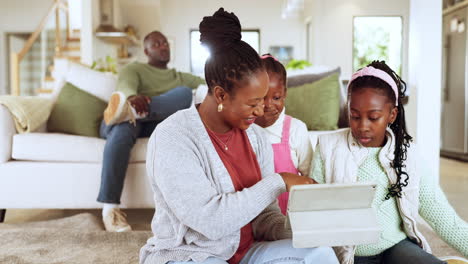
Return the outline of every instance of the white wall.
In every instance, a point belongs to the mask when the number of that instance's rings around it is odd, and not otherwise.
[[[70,18],[69,16],[70,22],[70,28],[73,29],[81,29],[82,25],[82,9],[83,1],[81,0],[69,0],[68,2],[70,13],[69,12]]]
[[[161,13],[160,0],[120,0],[120,5],[122,18],[122,22],[124,25],[131,25],[135,27],[140,40],[140,45],[135,47],[130,47],[129,52],[136,56],[139,61],[147,62],[147,60],[142,47],[143,38],[149,33],[156,30],[161,30],[160,19]]]
[[[344,80],[352,74],[352,62],[353,16],[388,15],[398,15],[403,17],[403,79],[406,80],[410,91],[409,102],[405,107],[407,124],[409,132],[414,138],[420,150],[419,165],[421,174],[438,180],[439,174],[440,124],[441,72],[442,32],[442,0],[396,0],[392,1],[378,0],[306,0],[305,19],[312,21],[312,63],[318,65],[341,66]]]
[[[114,0],[114,23],[117,28],[123,30],[125,26],[132,25],[136,30],[140,41],[138,46],[129,46],[129,53],[140,61],[146,61],[146,57],[144,54],[141,43],[145,35],[154,30],[160,30],[160,0]],[[99,12],[99,5],[97,0],[83,0],[83,16],[81,36],[81,42],[82,48],[81,50],[82,62],[86,64],[91,65],[93,61],[108,56],[117,57],[117,45],[107,43],[95,37],[94,34],[100,23]]]
[[[6,32],[33,32],[39,24],[41,20],[46,14],[49,8],[52,4],[54,0],[36,0],[32,1],[28,0],[18,0],[12,1],[4,0],[0,0],[0,76],[0,94],[6,94],[10,92],[7,74],[7,68],[9,64],[9,55],[6,49]]]
[[[312,22],[312,47],[311,62],[315,65],[340,66],[342,70],[343,78],[348,80],[352,73],[352,52],[353,30],[353,16],[383,16],[390,15],[403,17],[403,77],[407,76],[407,46],[407,42],[409,18],[409,0],[392,0],[394,1],[382,0],[307,0],[306,5],[305,19],[310,18]]]
[[[83,0],[81,10],[82,14],[81,16],[82,20],[81,25],[82,25],[80,39],[80,45],[81,59],[82,63],[90,65],[93,61],[93,46],[95,25],[94,20],[99,19],[94,17],[93,10],[95,7],[92,0]]]
[[[182,71],[190,71],[189,35],[190,29],[198,29],[199,24],[204,16],[212,15],[220,7],[224,7],[228,12],[233,12],[238,16],[242,26],[245,29],[260,29],[260,53],[267,53],[271,45],[288,45],[294,47],[294,58],[299,59],[305,59],[305,25],[298,19],[281,20],[281,14],[282,0],[259,0],[255,1],[245,0],[231,1],[233,0],[203,0],[197,1],[175,0],[161,0],[161,31],[170,39],[174,40],[176,53],[170,66],[174,67]]]
[[[405,107],[408,130],[418,144],[421,154],[418,161],[422,175],[437,179],[439,174],[440,124],[441,59],[442,45],[442,19],[442,0],[396,0],[392,1],[376,0],[306,0],[305,19],[312,20],[312,63],[318,65],[341,66],[344,80],[352,74],[352,25],[354,16],[387,15],[399,15],[403,17],[403,79],[406,80],[410,91],[409,102]]]
[[[154,30],[160,30],[174,41],[174,48],[173,61],[169,65],[183,71],[190,71],[189,42],[189,29],[197,29],[200,22],[204,16],[211,15],[220,7],[225,7],[227,11],[234,12],[239,18],[244,29],[260,29],[260,53],[268,52],[270,46],[277,45],[288,45],[294,47],[294,58],[305,59],[305,26],[299,18],[285,20],[281,19],[282,0],[261,0],[257,1],[243,0],[236,1],[220,0],[203,0],[197,1],[175,0],[115,0],[115,5],[120,7],[120,12],[116,12],[118,26],[133,25],[137,30],[140,40],[148,33]],[[5,58],[0,65],[0,93],[7,93],[6,72],[7,58],[5,50],[4,31],[10,31],[20,32],[27,31],[32,32],[45,14],[53,0],[37,0],[33,1],[25,0],[12,1],[0,0],[0,58]],[[82,0],[82,15],[81,50],[82,62],[89,65],[95,60],[109,55],[115,57],[117,46],[106,43],[94,37],[94,33],[99,24],[99,6],[97,0]],[[141,46],[129,48],[139,61],[147,61]]]
[[[91,2],[92,32],[91,30],[92,52],[92,62],[88,62],[81,61],[88,65],[91,65],[93,61],[94,61],[100,58],[105,58],[106,56],[110,56],[116,58],[117,56],[117,45],[106,42],[94,36],[96,31],[100,24],[99,5],[99,1],[95,0],[90,0]],[[119,13],[115,11],[119,3],[115,0],[114,3],[114,14],[115,20],[118,24],[117,27],[121,26],[120,25],[120,20]]]
[[[411,89],[411,94],[409,98],[409,103],[406,108],[407,112],[407,123],[411,133],[415,138],[419,148],[419,165],[421,176],[439,179],[439,169],[440,159],[439,155],[440,143],[441,93],[442,53],[442,0],[411,0],[410,8],[409,41],[409,60],[408,83]]]

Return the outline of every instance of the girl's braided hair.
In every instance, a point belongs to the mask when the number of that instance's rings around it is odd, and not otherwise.
[[[279,77],[286,90],[287,86],[286,88],[287,77],[286,70],[282,63],[281,63],[270,54],[268,53],[262,55],[262,62],[264,67],[268,74],[269,73],[273,73],[277,74],[278,78]]]
[[[362,76],[357,78],[350,84],[348,92],[348,97],[350,96],[351,92],[370,87],[382,91],[389,99],[394,104],[398,99],[398,104],[397,108],[398,112],[397,116],[394,122],[390,124],[390,128],[393,132],[395,136],[395,143],[394,158],[392,165],[397,175],[397,182],[391,185],[388,189],[388,193],[385,198],[387,201],[391,197],[401,197],[402,188],[408,186],[409,176],[405,170],[406,165],[404,163],[407,158],[407,151],[413,138],[407,133],[405,118],[405,113],[402,102],[406,91],[406,83],[383,61],[374,61],[368,65],[386,72],[391,76],[397,85],[398,89],[398,98],[395,98],[395,95],[390,85],[384,81],[374,76]]]

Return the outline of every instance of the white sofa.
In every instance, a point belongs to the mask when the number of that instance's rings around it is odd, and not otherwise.
[[[12,116],[5,106],[0,105],[0,208],[98,208],[102,205],[96,201],[100,186],[103,151],[105,143],[103,139],[47,132],[45,124],[35,132],[21,135],[16,132]],[[132,151],[121,200],[123,208],[154,208],[153,194],[146,177],[145,161],[146,155],[147,138],[142,138],[137,141]],[[58,88],[66,81],[103,99],[108,99],[115,86],[115,77],[92,71],[79,65],[65,65],[62,69],[60,74],[54,76],[58,81]],[[317,141],[317,136],[331,131],[310,131],[310,137],[313,147]],[[195,101],[200,101],[204,93],[200,88],[195,97]]]
[[[102,139],[56,133],[38,132],[17,135],[11,114],[4,106],[0,106],[0,208],[97,208],[101,206],[96,200],[99,189],[102,157],[105,141]],[[154,207],[152,191],[146,179],[145,162],[147,138],[138,140],[132,152],[122,197],[122,207],[133,208],[149,208]]]
[[[102,161],[102,155],[105,143],[103,139],[56,133],[47,133],[44,126],[34,133],[18,134],[15,128],[12,116],[5,106],[0,105],[0,208],[98,208],[102,205],[96,201],[100,185]],[[145,167],[146,149],[148,138],[140,138],[136,143],[131,153],[130,162],[126,177],[122,198],[122,207],[129,208],[154,208],[153,195],[147,180]],[[317,140],[317,136],[331,131],[310,131],[310,138],[314,146]]]
[[[47,133],[45,124],[34,133],[18,134],[15,129],[12,116],[5,106],[0,105],[0,208],[97,208],[102,205],[96,201],[100,185],[103,151],[105,143],[104,139],[54,133]],[[122,196],[122,207],[131,208],[154,208],[153,196],[152,191],[147,181],[145,165],[147,138],[138,139],[132,151]],[[108,100],[116,84],[116,77],[111,75],[94,71],[78,64],[72,64],[64,60],[55,62],[56,68],[54,75],[56,82],[56,90],[53,97],[57,95],[62,85],[67,81],[84,90],[104,100]]]

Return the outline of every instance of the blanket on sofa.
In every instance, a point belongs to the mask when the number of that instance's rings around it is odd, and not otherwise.
[[[0,96],[0,104],[5,105],[11,113],[14,118],[16,129],[19,133],[26,133],[34,131],[47,121],[53,106],[53,100],[34,96],[8,96]]]

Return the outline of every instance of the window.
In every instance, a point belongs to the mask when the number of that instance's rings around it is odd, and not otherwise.
[[[204,72],[205,61],[209,56],[209,52],[207,48],[201,45],[200,41],[200,32],[197,30],[192,30],[190,33],[190,55],[191,71],[193,74],[201,76]],[[244,41],[254,48],[259,53],[260,41],[260,30],[242,30],[242,40]]]
[[[402,58],[402,28],[403,26],[402,17],[398,16],[381,16],[379,17],[354,17],[353,26],[353,70],[356,71],[365,66],[374,60],[383,60],[397,73],[401,76]]]

